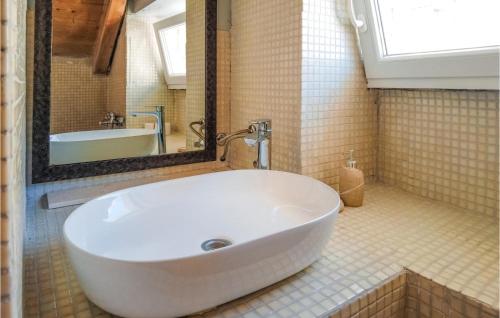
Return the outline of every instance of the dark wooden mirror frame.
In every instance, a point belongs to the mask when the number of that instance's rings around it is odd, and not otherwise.
[[[38,183],[126,172],[216,160],[216,73],[217,43],[216,39],[217,23],[217,0],[205,0],[206,4],[205,21],[206,26],[205,41],[205,104],[206,140],[204,150],[180,153],[118,159],[60,165],[49,165],[50,112],[50,92],[52,20],[52,0],[37,0],[35,6],[35,31],[34,62],[32,152],[32,183]]]

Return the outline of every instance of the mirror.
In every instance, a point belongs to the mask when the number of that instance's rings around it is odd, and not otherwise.
[[[86,1],[42,0],[36,2],[35,35],[35,59],[33,157],[33,181],[48,181],[187,163],[215,160],[215,118],[216,0],[148,0],[130,1],[122,0],[96,0]]]
[[[53,0],[51,78],[50,147],[50,164],[63,164],[184,152],[204,149],[204,100],[199,98],[204,89],[204,11],[192,6],[190,24],[186,23],[186,0],[157,0],[138,12],[125,12],[118,34],[112,44],[105,43],[106,14],[111,10],[126,10],[119,7],[107,9],[106,1],[74,1],[69,7],[77,12],[67,15],[68,0]],[[113,52],[107,57],[109,45],[114,45]],[[88,14],[90,19],[78,17],[82,12]],[[188,69],[191,74],[189,84],[186,76]],[[80,32],[67,32],[73,28]],[[187,61],[188,49],[191,60]]]

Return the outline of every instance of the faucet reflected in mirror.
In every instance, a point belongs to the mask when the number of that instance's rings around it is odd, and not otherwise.
[[[164,126],[164,106],[156,106],[155,111],[147,112],[130,112],[130,115],[134,117],[143,116],[151,116],[155,118],[155,128],[157,140],[158,150],[158,154],[162,154],[166,153],[165,135]]]
[[[253,163],[254,168],[267,170],[271,170],[271,138],[272,128],[270,119],[259,119],[250,121],[248,128],[231,133],[219,133],[216,138],[218,146],[224,146],[224,150],[223,154],[220,158],[221,161],[226,161],[228,155],[230,143],[237,139],[244,139],[245,144],[251,147],[257,147],[257,158]]]
[[[189,125],[190,130],[199,138],[192,145],[196,148],[200,148],[204,147],[205,143],[205,121],[203,118],[198,121],[191,122]],[[197,126],[197,128],[194,127]]]
[[[113,112],[107,112],[105,116],[104,121],[99,121],[99,126],[106,128],[114,129],[115,128],[122,128],[124,125],[124,117],[120,116],[118,116]]]

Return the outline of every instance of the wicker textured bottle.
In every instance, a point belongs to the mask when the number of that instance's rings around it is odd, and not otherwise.
[[[353,150],[350,150],[350,155],[348,161],[347,159],[346,167],[342,167],[340,171],[340,181],[339,188],[340,196],[346,206],[354,207],[358,207],[363,204],[364,190],[364,176],[362,171],[356,168],[356,162],[353,158]]]

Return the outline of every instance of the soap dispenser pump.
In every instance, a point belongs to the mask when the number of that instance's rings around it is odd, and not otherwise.
[[[362,171],[356,167],[356,162],[353,156],[354,150],[350,150],[349,158],[346,163],[346,166],[341,168],[340,173],[340,179],[339,188],[340,196],[346,206],[354,207],[358,207],[363,204],[364,190],[364,176]]]

